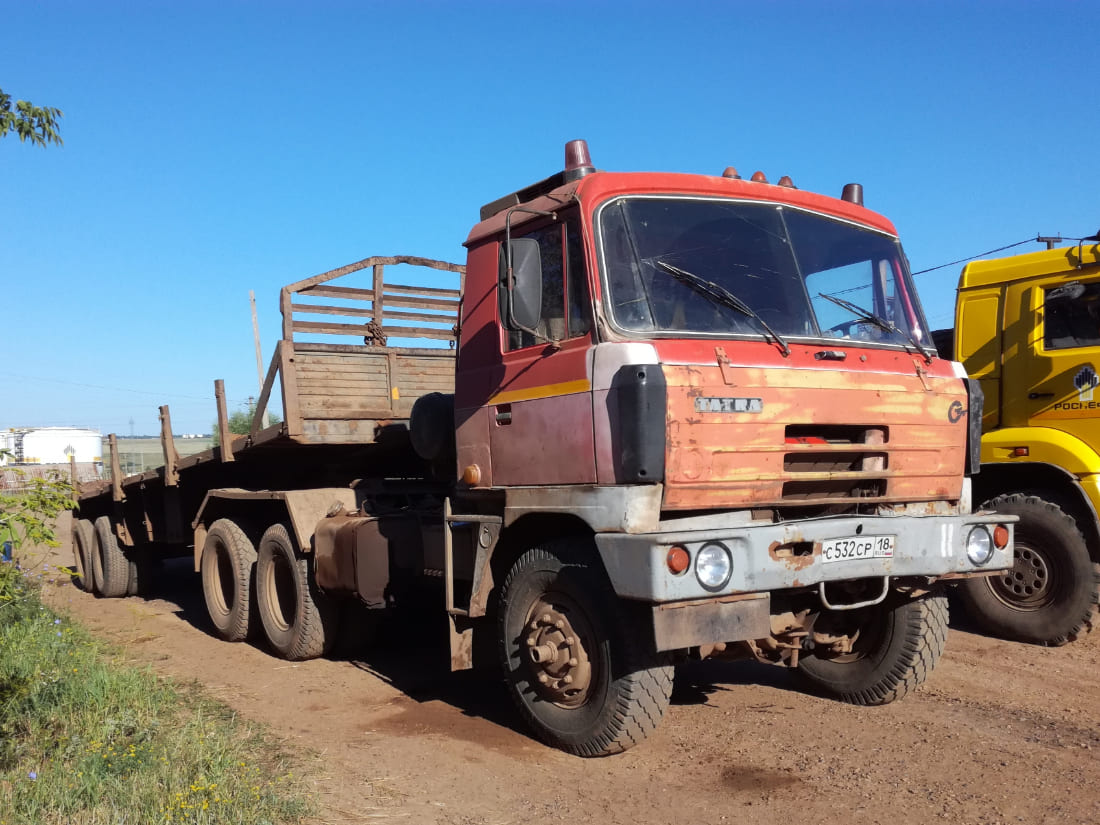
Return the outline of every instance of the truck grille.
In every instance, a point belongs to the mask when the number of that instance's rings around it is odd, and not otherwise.
[[[788,425],[785,429],[786,451],[783,458],[783,473],[796,477],[782,484],[782,499],[786,502],[802,502],[818,500],[845,501],[885,497],[888,492],[886,472],[889,464],[888,453],[884,448],[888,441],[888,428],[851,425],[800,425]]]

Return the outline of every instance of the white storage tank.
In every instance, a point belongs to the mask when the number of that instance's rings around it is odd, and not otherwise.
[[[100,431],[84,428],[70,427],[17,428],[4,433],[0,446],[9,450],[12,455],[5,463],[38,464],[67,464],[72,456],[78,464],[100,463],[102,459],[102,437]]]

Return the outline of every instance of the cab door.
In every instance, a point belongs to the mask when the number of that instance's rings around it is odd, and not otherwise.
[[[1005,347],[1003,374],[1004,412],[1003,425],[1008,426],[1042,426],[1064,431],[1093,444],[1100,444],[1100,276],[1076,277],[1084,273],[1062,271],[1007,286],[1004,331]]]
[[[596,483],[591,384],[588,369],[592,341],[591,304],[587,284],[583,243],[577,218],[567,214],[512,230],[512,236],[537,240],[542,272],[542,298],[540,320],[533,332],[507,328],[507,290],[502,276],[498,292],[498,310],[501,318],[500,379],[487,403],[494,486],[558,485]]]

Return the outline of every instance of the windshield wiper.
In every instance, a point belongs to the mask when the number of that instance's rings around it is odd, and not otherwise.
[[[847,300],[819,292],[817,296],[827,300],[847,310],[856,316],[859,320],[873,325],[887,332],[893,333],[906,338],[911,345],[922,355],[928,365],[932,360],[927,352],[914,337],[910,331],[901,329],[891,322]]]
[[[771,328],[755,310],[735,295],[716,283],[661,260],[655,260],[654,265],[713,302],[733,309],[754,319],[775,341],[780,347],[785,357],[790,355],[790,347],[782,337]]]

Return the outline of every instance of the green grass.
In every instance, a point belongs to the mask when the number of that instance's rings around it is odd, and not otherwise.
[[[12,564],[0,564],[0,584],[7,580],[7,594],[16,596],[0,603],[0,825],[195,823],[296,823],[313,810],[304,779],[293,773],[296,762],[257,727],[238,719],[228,708],[206,697],[198,687],[169,683],[148,670],[123,663],[120,654],[93,640],[85,630],[41,605],[33,586],[16,573]]]

